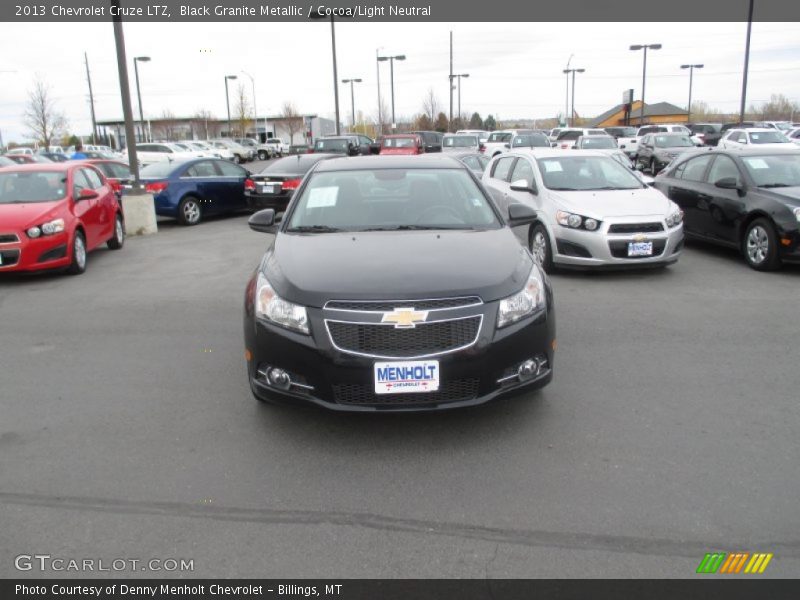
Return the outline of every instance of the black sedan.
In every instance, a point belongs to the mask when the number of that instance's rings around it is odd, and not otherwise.
[[[684,213],[684,232],[686,236],[700,239],[740,250],[749,266],[757,270],[774,270],[784,262],[800,262],[800,150],[715,150],[699,151],[677,161],[655,179],[654,186],[680,206]]]
[[[647,167],[654,176],[672,161],[683,153],[694,148],[694,144],[688,135],[667,133],[652,133],[644,136],[641,141],[636,159],[636,166],[643,169]]]
[[[542,387],[551,381],[556,343],[553,295],[549,280],[524,246],[520,245],[510,227],[531,224],[537,217],[530,207],[511,203],[507,215],[500,212],[468,167],[449,157],[436,154],[411,157],[365,157],[320,161],[305,178],[280,225],[275,225],[273,209],[262,210],[250,218],[251,229],[276,235],[246,288],[244,332],[249,384],[257,400],[316,405],[340,411],[394,411],[439,410],[481,404],[501,396]]]
[[[245,186],[245,195],[248,207],[253,210],[257,210],[265,208],[274,208],[276,212],[285,210],[289,201],[305,175],[314,165],[323,160],[340,157],[340,154],[331,154],[315,153],[313,154],[298,154],[282,158],[272,162],[264,169],[260,173],[252,175]]]

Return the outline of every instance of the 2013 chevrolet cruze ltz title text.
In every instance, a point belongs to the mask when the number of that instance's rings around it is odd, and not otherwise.
[[[542,387],[551,381],[556,340],[553,295],[548,277],[514,236],[511,226],[529,226],[537,216],[531,207],[511,204],[503,216],[469,169],[454,159],[441,155],[414,157],[363,157],[322,161],[306,176],[281,223],[276,226],[272,208],[251,216],[251,229],[277,234],[246,287],[244,328],[249,384],[257,399],[312,404],[341,411],[434,410],[481,404],[500,396]]]

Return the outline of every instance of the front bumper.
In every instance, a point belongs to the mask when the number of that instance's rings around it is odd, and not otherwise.
[[[332,317],[328,310],[308,309],[312,335],[308,336],[292,332],[270,323],[255,319],[250,308],[245,311],[244,327],[246,348],[250,357],[247,365],[249,382],[254,395],[260,399],[280,400],[287,403],[314,405],[337,411],[362,412],[390,411],[407,412],[444,410],[483,404],[499,397],[530,391],[543,387],[552,380],[555,343],[555,319],[551,292],[548,287],[546,308],[534,315],[500,330],[495,330],[498,302],[482,305],[483,323],[476,342],[468,348],[432,357],[440,363],[440,392],[423,392],[411,394],[374,394],[374,363],[390,359],[354,355],[334,347],[325,327],[324,319]],[[267,366],[286,370],[299,385],[283,390],[270,385],[265,376]],[[517,366],[536,355],[545,363],[538,375],[524,381],[515,376]]]
[[[11,241],[0,244],[0,272],[36,271],[66,267],[70,265],[71,261],[70,249],[71,245],[70,235],[66,232],[30,239],[23,231],[8,232],[2,230],[0,239],[8,239],[4,236],[16,236],[18,241]]]
[[[634,219],[616,220],[603,223],[600,230],[592,232],[568,228],[555,224],[554,229],[556,238],[553,250],[553,260],[559,267],[578,268],[620,269],[662,266],[675,263],[679,259],[683,246],[684,237],[682,225],[668,230],[662,219],[640,217]],[[653,255],[632,257],[627,256],[628,244],[633,242],[652,242]],[[635,231],[637,222],[650,224],[660,222],[664,230],[651,232]],[[609,232],[612,225],[623,227],[632,231],[618,232]]]

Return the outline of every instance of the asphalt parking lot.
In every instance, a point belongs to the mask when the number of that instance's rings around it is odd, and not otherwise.
[[[264,577],[690,577],[707,551],[762,551],[776,554],[764,577],[800,576],[800,487],[797,322],[798,266],[766,274],[749,270],[735,253],[690,244],[677,265],[658,271],[554,275],[559,343],[553,383],[540,392],[472,410],[423,415],[357,415],[261,405],[252,398],[246,381],[242,334],[243,288],[270,238],[248,230],[246,214],[183,228],[164,220],[157,236],[129,239],[121,252],[93,252],[86,274],[0,277],[0,367],[3,373],[0,406],[0,577],[86,576],[80,573],[16,571],[14,556],[37,553],[72,558],[193,559],[193,573],[125,572],[128,576]]]

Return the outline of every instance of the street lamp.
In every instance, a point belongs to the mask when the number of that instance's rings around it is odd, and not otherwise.
[[[334,16],[332,11],[330,15],[331,27],[332,55],[333,67],[334,98],[335,100],[335,127],[336,135],[340,135],[340,115],[339,106],[338,83],[338,75],[336,51]],[[325,16],[321,10],[317,9],[309,14],[309,19],[325,19]]]
[[[458,98],[458,119],[460,120],[462,116],[461,113],[461,78],[468,78],[469,74],[466,73],[462,74],[453,74],[451,77],[451,86],[452,84],[452,79],[457,77],[458,81],[458,86],[457,90]]]
[[[250,74],[242,70],[241,73],[249,77],[251,81],[253,97],[254,105],[254,119],[256,137],[260,143],[261,139],[258,130],[258,122],[257,109],[255,87],[254,81],[254,77]],[[266,135],[267,127],[266,118],[265,119],[265,137]],[[243,136],[244,138],[244,131]]]
[[[377,60],[381,62],[386,61],[390,61],[390,69],[391,93],[392,129],[396,129],[395,114],[395,98],[394,93],[393,70],[393,64],[395,60],[402,61],[406,59],[406,55],[395,55],[393,56],[378,56]]]
[[[227,133],[228,137],[231,137],[231,121],[230,110],[229,97],[228,80],[234,80],[238,79],[236,75],[226,75],[224,79],[225,84],[226,96],[227,117],[228,129]]]
[[[566,69],[563,71],[567,76],[568,79],[571,72],[572,78],[572,95],[570,117],[570,126],[574,128],[575,108],[575,73],[584,73],[585,69],[581,68],[577,69]]]
[[[565,80],[566,85],[565,98],[564,127],[568,126],[569,102],[569,67],[574,54],[571,54],[569,58],[566,66],[563,71],[566,75]]]
[[[142,101],[141,97],[139,80],[138,69],[138,62],[150,62],[151,58],[148,56],[142,56],[138,57],[134,57],[134,63],[136,84],[140,118],[140,136],[144,142],[144,133],[146,130],[144,125]]]
[[[378,60],[380,51],[383,47],[376,48],[377,81],[378,110],[378,135],[383,135],[382,124],[383,126],[382,118],[383,120],[382,109],[381,93],[380,82],[380,61]]]
[[[343,79],[341,82],[345,84],[349,83],[351,90],[351,100],[352,122],[352,129],[355,133],[355,120],[354,97],[354,91],[353,84],[362,82],[362,79],[358,78],[352,79]]]
[[[640,127],[644,125],[644,114],[645,92],[646,75],[647,53],[647,49],[658,50],[662,48],[662,44],[644,44],[638,45],[632,45],[628,48],[632,51],[644,50],[643,59],[643,74],[642,89],[640,113]]]
[[[702,64],[685,64],[681,65],[681,69],[689,69],[690,73],[689,90],[689,95],[687,111],[687,123],[691,123],[691,106],[692,94],[693,72],[694,69],[701,69],[705,66]]]

